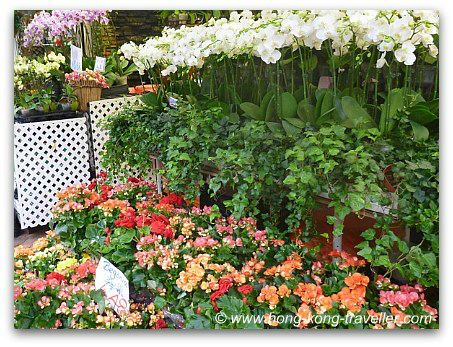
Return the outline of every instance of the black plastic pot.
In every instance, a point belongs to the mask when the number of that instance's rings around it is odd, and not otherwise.
[[[76,111],[58,111],[50,113],[41,113],[37,112],[25,113],[19,112],[15,114],[14,118],[15,122],[20,123],[29,123],[47,121],[51,121],[58,120],[75,118],[82,117],[83,113]]]
[[[106,99],[115,98],[129,94],[128,93],[128,85],[123,85],[115,86],[108,88],[106,88],[102,89],[101,95],[101,99]]]

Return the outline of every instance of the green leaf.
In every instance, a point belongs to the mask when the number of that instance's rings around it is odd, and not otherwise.
[[[361,210],[365,207],[365,201],[363,197],[358,194],[354,193],[352,193],[348,195],[348,197],[349,205],[354,212],[357,212]]]
[[[295,126],[288,121],[284,119],[283,118],[282,123],[283,128],[288,136],[294,137],[298,136],[301,132],[303,125],[300,127]],[[296,119],[294,120],[299,120],[297,121],[301,122],[300,120]]]
[[[269,103],[266,109],[266,112],[265,119],[268,123],[269,122],[277,120],[276,100],[276,96],[274,94],[269,101]]]
[[[424,126],[416,122],[412,121],[410,121],[411,126],[413,131],[414,137],[414,138],[416,141],[427,140],[429,136],[429,130]]]
[[[297,101],[294,96],[290,93],[289,92],[285,92],[281,94],[281,117],[285,119],[289,118],[293,118],[297,116],[297,110],[298,106]]]
[[[262,113],[260,107],[250,102],[244,102],[240,104],[241,111],[242,109],[246,115],[253,119],[258,120],[264,120],[264,113]]]
[[[375,126],[373,120],[366,110],[361,107],[355,99],[349,96],[345,96],[341,98],[341,108],[347,118],[343,125],[352,128],[367,129]]]
[[[304,60],[300,65],[302,68],[302,64],[305,70],[306,71],[311,71],[315,69],[318,64],[318,59],[316,55],[310,55],[312,56]]]
[[[300,119],[298,118],[289,118],[285,120],[284,121],[289,123],[295,127],[300,128],[298,129],[303,129],[305,127],[306,123]]]
[[[328,118],[333,115],[334,108],[333,106],[333,102],[334,98],[333,93],[331,90],[326,90],[324,97],[323,96],[322,101],[320,109],[320,114],[316,117],[319,119],[323,119]]]
[[[229,295],[225,295],[223,296],[217,300],[217,304],[220,309],[222,309],[222,312],[229,317],[241,314],[241,312],[244,306],[244,303],[239,299],[233,296]]]
[[[85,236],[88,239],[93,239],[100,235],[100,231],[96,224],[90,224],[86,227]]]
[[[135,229],[128,229],[122,228],[121,230],[121,234],[120,234],[118,239],[121,243],[126,244],[130,243],[133,239],[135,236]]]
[[[372,240],[375,236],[375,230],[373,229],[367,229],[367,230],[361,233],[361,236],[366,240]]]
[[[158,106],[158,98],[156,94],[154,93],[147,93],[141,96],[141,101],[146,105],[152,107]]]
[[[340,224],[336,226],[335,225],[335,229],[334,227],[332,234],[335,236],[339,236],[342,235],[344,228],[344,224]]]
[[[424,104],[418,104],[408,109],[409,115],[409,119],[422,125],[425,125],[430,123],[439,118],[438,117],[438,116],[430,111],[430,109]]]
[[[67,224],[64,224],[60,223],[56,225],[55,230],[54,230],[56,234],[66,233],[68,230],[68,228]]]
[[[260,105],[260,111],[263,116],[264,117],[265,117],[268,105],[274,94],[274,92],[272,91],[270,91],[266,93],[262,99]]]
[[[166,305],[166,301],[165,298],[164,298],[160,296],[156,296],[154,300],[154,304],[156,308],[156,309],[160,309],[164,307]]]
[[[187,320],[185,327],[189,329],[210,329],[210,320],[207,318],[203,316],[194,314]]]
[[[105,300],[103,294],[101,290],[95,290],[97,291],[92,291],[90,294],[91,298],[98,304],[98,309],[100,314],[102,314],[104,312],[105,306]]]
[[[373,252],[371,248],[367,245],[368,246],[364,246],[359,252],[356,253],[360,256],[361,256],[367,260],[370,260],[372,258],[372,254]]]
[[[394,120],[396,113],[404,108],[404,95],[403,90],[399,88],[396,88],[391,90],[385,101],[381,106],[381,115],[379,125],[379,129],[383,134],[389,131],[393,128]]]
[[[315,123],[315,108],[314,106],[310,104],[309,100],[308,98],[303,100],[298,103],[297,114],[300,119],[305,122],[307,122],[313,124]]]
[[[266,124],[271,131],[272,133],[276,134],[281,133],[283,129],[281,124],[276,122],[271,122],[267,121]]]

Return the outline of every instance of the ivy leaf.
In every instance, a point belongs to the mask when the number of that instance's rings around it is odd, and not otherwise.
[[[354,212],[357,212],[361,210],[365,207],[365,201],[363,197],[358,194],[354,193],[352,193],[348,195],[349,205]]]
[[[369,260],[372,258],[373,251],[372,250],[368,245],[368,242],[367,245],[362,248],[357,254],[363,257],[364,259]]]
[[[367,230],[361,233],[361,236],[366,240],[372,240],[375,236],[375,230],[373,229],[367,229]]]

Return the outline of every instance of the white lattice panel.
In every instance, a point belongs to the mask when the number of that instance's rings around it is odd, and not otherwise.
[[[107,116],[119,111],[122,107],[128,103],[133,103],[137,102],[137,97],[133,96],[134,97],[123,97],[112,99],[107,99],[91,102],[89,104],[90,123],[94,158],[93,157],[97,175],[103,169],[101,163],[101,154],[104,148],[104,145],[108,138],[108,132],[101,127],[100,124],[101,120]],[[156,170],[152,170],[146,178],[157,182],[159,190],[161,189],[160,184],[160,177],[156,175]],[[153,161],[153,168],[157,168],[157,159],[153,157],[149,159]],[[119,182],[124,179],[121,177],[116,177],[115,182]],[[136,173],[132,171],[130,173],[133,177]]]
[[[14,176],[18,194],[16,206],[22,228],[33,227],[47,224],[51,218],[51,208],[55,204],[57,192],[71,185],[89,181],[90,176],[89,169],[89,150],[87,128],[85,118],[75,118],[71,119],[20,124],[14,124],[14,143],[15,167]]]

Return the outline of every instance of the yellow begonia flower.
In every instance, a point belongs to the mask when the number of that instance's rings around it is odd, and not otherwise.
[[[77,262],[78,261],[74,258],[68,258],[64,260],[59,262],[57,265],[57,271],[60,271],[72,266],[76,264]]]

